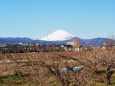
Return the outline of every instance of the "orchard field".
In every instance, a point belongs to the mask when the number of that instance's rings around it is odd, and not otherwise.
[[[97,49],[90,51],[70,52],[34,52],[28,53],[30,52],[22,53],[1,53],[0,56],[0,85],[3,86],[115,86],[115,51],[114,49],[104,50],[98,49]],[[77,66],[78,68],[82,67],[84,67],[79,70],[76,70]]]

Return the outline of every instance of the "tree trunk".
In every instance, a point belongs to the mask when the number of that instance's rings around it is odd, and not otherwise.
[[[106,72],[105,81],[104,79],[105,86],[109,86],[107,85],[110,84],[111,75],[114,73],[110,71],[111,67],[111,66],[110,64],[107,68]]]
[[[104,83],[105,85],[103,86],[108,86],[108,80],[109,79],[105,78]]]
[[[62,85],[63,86],[69,86],[70,82],[67,80],[63,80],[61,81]]]

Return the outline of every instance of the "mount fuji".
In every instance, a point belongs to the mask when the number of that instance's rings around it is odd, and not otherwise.
[[[96,46],[100,45],[105,42],[109,40],[108,38],[99,38],[101,37],[90,39],[82,39],[78,37],[76,37],[76,36],[71,34],[66,31],[62,30],[57,30],[52,33],[40,39],[43,41],[50,44],[65,44],[66,42],[66,40],[70,40],[71,41],[75,40],[79,40],[82,46],[83,45],[84,45],[85,42],[87,45],[95,45]]]
[[[76,37],[76,36],[69,33],[63,30],[57,30],[52,33],[42,38],[41,39],[41,40],[48,41],[63,41],[72,39],[72,38]]]

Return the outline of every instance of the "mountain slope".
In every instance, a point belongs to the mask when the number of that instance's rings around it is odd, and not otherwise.
[[[3,44],[1,43],[6,44],[10,44],[21,43],[25,44],[28,43],[33,42],[35,41],[29,38],[24,38],[16,37],[17,38],[10,37],[6,37],[4,38],[0,38],[0,44]]]
[[[47,41],[39,40],[35,40],[27,38],[22,38],[16,37],[18,38],[7,37],[9,38],[0,38],[0,44],[9,44],[22,43],[24,44],[29,43],[34,43],[32,42],[37,43],[44,45],[51,44],[61,45],[62,44],[66,44],[66,40],[62,41]],[[73,37],[75,38],[71,38],[70,41],[76,40],[80,40],[81,45],[85,45],[83,44],[89,45],[93,45],[98,46],[107,41],[111,39],[105,38],[101,38],[87,39],[81,39],[77,37]]]
[[[85,41],[87,45],[93,45],[98,46],[104,43],[105,42],[106,42],[111,39],[106,38],[103,38],[97,37],[99,38],[89,39]]]
[[[41,40],[50,41],[61,41],[68,40],[74,37],[75,37],[75,36],[63,30],[56,30],[56,31],[48,35],[41,39]]]

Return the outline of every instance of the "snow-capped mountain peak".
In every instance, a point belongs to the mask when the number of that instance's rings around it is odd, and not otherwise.
[[[76,36],[74,35],[73,35],[63,30],[57,30],[52,33],[41,39],[41,40],[50,41],[59,41],[68,40]]]

